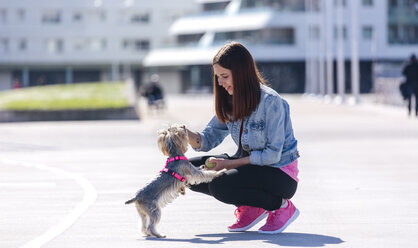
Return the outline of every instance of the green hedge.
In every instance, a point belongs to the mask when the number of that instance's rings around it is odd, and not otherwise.
[[[65,84],[56,85],[40,86],[24,88],[0,92],[0,109],[7,110],[58,110],[81,109],[94,109],[117,108],[129,107],[128,88],[125,82],[98,82],[96,83],[81,83],[65,85]]]

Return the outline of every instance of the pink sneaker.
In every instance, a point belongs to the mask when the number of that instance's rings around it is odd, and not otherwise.
[[[248,206],[239,206],[235,211],[235,215],[237,218],[236,222],[232,225],[227,228],[231,232],[238,232],[245,231],[249,229],[268,216],[268,212],[265,210],[261,208],[252,207]]]
[[[299,211],[293,204],[290,200],[287,200],[288,204],[289,205],[285,208],[281,208],[270,212],[269,216],[265,225],[261,227],[258,231],[260,233],[271,234],[275,234],[280,233],[299,216]]]

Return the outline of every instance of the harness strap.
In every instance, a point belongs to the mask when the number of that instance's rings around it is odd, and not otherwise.
[[[174,177],[182,182],[183,182],[187,179],[186,178],[181,176],[174,171],[166,168],[165,168],[160,172],[164,172]]]
[[[184,160],[188,161],[188,159],[186,157],[182,156],[174,156],[176,157],[168,158],[165,165],[165,167],[160,171],[166,173],[174,177],[182,182],[183,182],[187,179],[184,177],[183,177],[174,171],[170,169],[166,168],[168,164],[168,163],[179,160]]]
[[[168,163],[179,160],[184,160],[188,161],[188,159],[184,156],[174,156],[176,157],[168,158],[167,160],[164,168],[166,167]]]

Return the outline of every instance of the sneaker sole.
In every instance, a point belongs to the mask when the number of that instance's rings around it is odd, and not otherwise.
[[[277,230],[272,231],[268,231],[258,230],[258,233],[267,234],[277,234],[283,232],[287,227],[288,226],[298,217],[300,213],[298,209],[296,208],[295,212],[292,216],[285,224],[283,227]]]
[[[260,216],[256,218],[253,222],[246,226],[245,227],[232,229],[228,227],[228,231],[231,232],[242,232],[247,230],[251,228],[262,220],[268,216],[268,212],[266,211],[264,211]]]

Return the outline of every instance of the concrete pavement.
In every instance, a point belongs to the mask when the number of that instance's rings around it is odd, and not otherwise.
[[[214,113],[211,95],[190,96],[186,95],[174,95],[167,98],[168,109],[160,113],[148,112],[144,106],[145,102],[140,102],[143,119],[138,121],[50,122],[16,123],[0,123],[0,199],[0,247],[227,247],[415,247],[418,242],[416,231],[418,227],[418,118],[407,118],[405,109],[364,104],[355,107],[327,104],[314,100],[292,95],[284,96],[290,103],[293,123],[300,150],[300,183],[293,201],[302,214],[284,233],[277,235],[261,235],[256,232],[258,225],[246,233],[228,233],[225,227],[234,221],[234,207],[220,203],[209,197],[189,191],[164,208],[159,230],[168,237],[161,239],[144,238],[137,232],[138,217],[134,207],[122,204],[163,167],[165,159],[156,146],[156,130],[171,122],[184,123],[194,130],[201,130]],[[211,153],[235,152],[234,144],[229,138]],[[200,153],[189,150],[187,156],[191,157]]]

